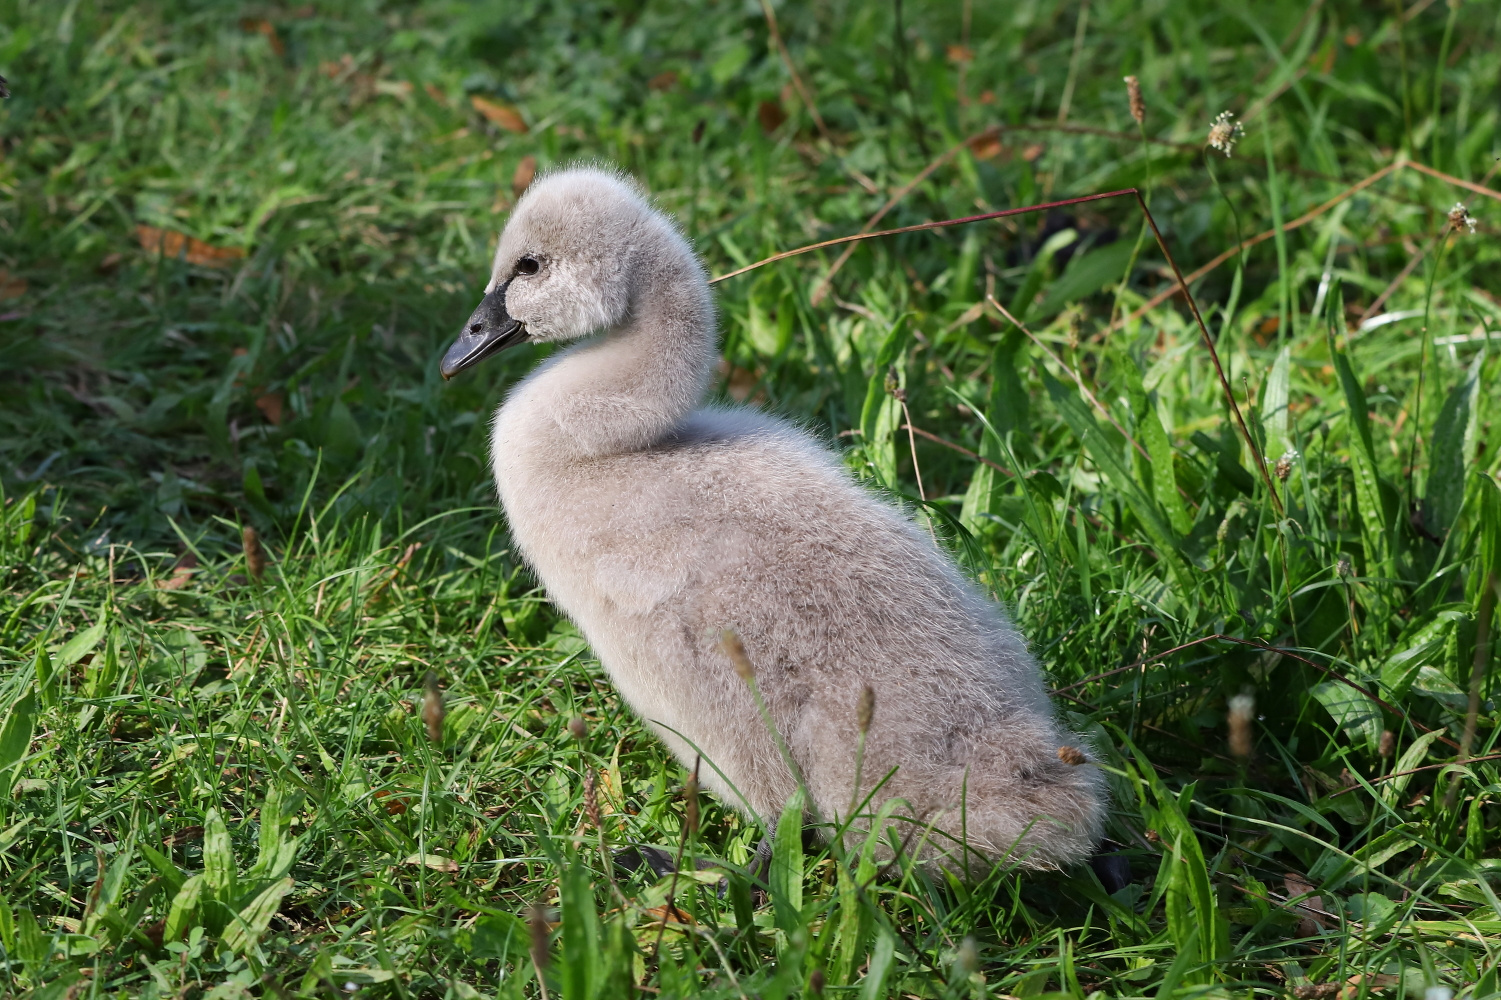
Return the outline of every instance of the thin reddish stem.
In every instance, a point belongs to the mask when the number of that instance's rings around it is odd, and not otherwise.
[[[1115,191],[959,218],[943,220],[873,232],[856,234],[819,242],[779,253],[711,279],[709,284],[715,284],[778,261],[832,246],[912,232],[931,230],[1025,214],[1129,195],[1138,193],[1134,187]]]
[[[1282,501],[1273,484],[1263,456],[1249,430],[1219,358],[1215,345],[1182,272],[1167,245],[1139,189],[1133,187],[1125,189],[964,217],[942,220],[875,232],[861,233],[819,242],[779,253],[711,279],[710,283],[714,284],[772,263],[823,248],[894,235],[951,227],[1127,196],[1135,198],[1148,223],[1160,250],[1171,267],[1180,290],[1190,307],[1238,427],[1253,456],[1258,471],[1279,517],[1285,513]]]
[[[1204,343],[1220,381],[1227,400],[1244,439],[1251,452],[1259,474],[1280,518],[1285,513],[1282,501],[1273,483],[1265,460],[1258,446],[1250,433],[1219,358],[1213,339],[1207,328],[1197,304],[1177,263],[1170,251],[1140,191],[1133,188],[1132,192],[1146,218],[1160,249],[1170,266],[1201,332]]]

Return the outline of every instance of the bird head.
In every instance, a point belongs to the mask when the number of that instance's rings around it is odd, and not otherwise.
[[[629,314],[637,262],[654,241],[656,215],[633,186],[620,176],[595,168],[574,168],[552,174],[534,183],[521,199],[501,235],[484,297],[441,362],[440,372],[445,379],[506,348],[530,341],[551,342],[574,340],[620,324]]]

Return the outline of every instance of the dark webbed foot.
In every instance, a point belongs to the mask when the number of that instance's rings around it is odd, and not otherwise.
[[[1089,860],[1090,867],[1107,892],[1112,894],[1132,883],[1129,863],[1125,855],[1120,852],[1122,845],[1104,839]]]
[[[639,845],[615,854],[615,863],[625,875],[634,874],[646,865],[658,878],[672,873],[676,868],[672,855],[663,849],[646,845]]]

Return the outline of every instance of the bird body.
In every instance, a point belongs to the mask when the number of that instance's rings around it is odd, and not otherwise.
[[[703,758],[702,782],[728,802],[764,819],[778,814],[803,780],[816,816],[840,819],[879,783],[876,800],[902,799],[911,849],[925,857],[958,856],[960,838],[985,857],[1051,867],[1086,855],[1100,834],[1104,786],[1096,767],[1064,764],[1057,749],[1070,741],[1054,719],[1037,666],[1013,626],[900,510],[856,482],[831,451],[798,426],[752,409],[703,405],[715,356],[715,316],[704,272],[678,231],[618,176],[577,168],[534,183],[503,232],[485,302],[445,362],[445,375],[490,350],[481,339],[581,340],[555,355],[513,389],[492,424],[492,467],[514,541],[556,605],[578,625],[626,701],[683,762]],[[797,769],[793,771],[721,641],[726,629],[739,635],[768,715]],[[858,769],[859,701],[868,686],[876,702]]]

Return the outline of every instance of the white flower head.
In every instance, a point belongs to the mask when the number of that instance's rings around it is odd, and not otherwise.
[[[1221,152],[1227,158],[1231,156],[1235,145],[1244,134],[1244,127],[1235,117],[1233,113],[1227,110],[1220,113],[1213,121],[1207,140],[1207,145]]]

